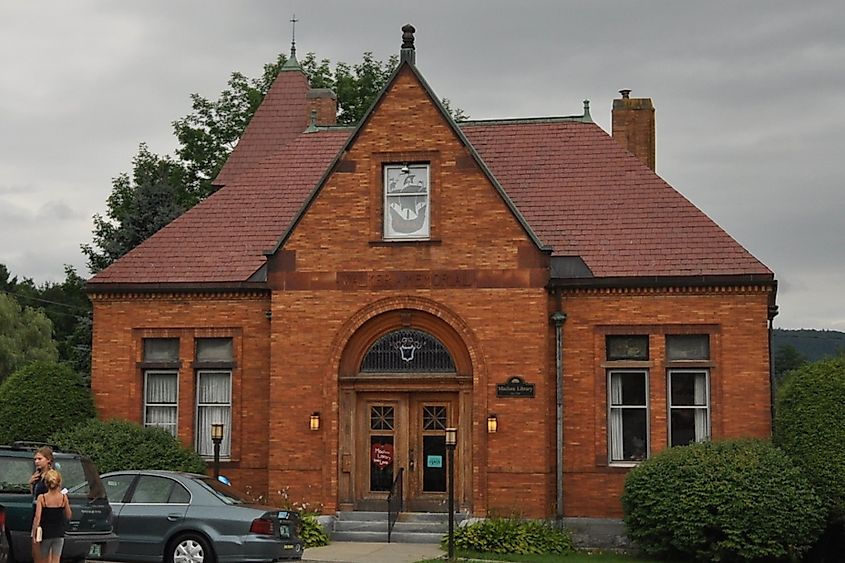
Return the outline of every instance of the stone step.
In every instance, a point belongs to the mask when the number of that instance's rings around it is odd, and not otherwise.
[[[398,521],[394,524],[393,533],[405,532],[410,533],[445,533],[448,529],[448,522],[430,521]],[[387,527],[387,521],[353,520],[337,520],[334,525],[334,532],[358,531],[375,532],[386,531]]]
[[[387,542],[388,535],[387,531],[388,513],[376,511],[344,511],[337,513],[337,518],[334,522],[331,536],[333,541],[370,542]],[[399,514],[391,535],[391,542],[400,543],[423,543],[438,544],[448,531],[448,513],[404,512]],[[456,513],[455,518],[456,525],[467,516]]]
[[[332,533],[332,541],[367,542],[387,542],[387,532],[385,530],[380,532],[368,531],[336,531]],[[440,533],[396,532],[395,527],[391,537],[391,542],[396,543],[417,543],[438,544],[444,535]]]

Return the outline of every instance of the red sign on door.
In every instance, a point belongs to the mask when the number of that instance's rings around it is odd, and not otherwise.
[[[381,469],[384,469],[393,463],[394,451],[393,445],[388,443],[374,443],[371,448],[371,459],[372,463]]]

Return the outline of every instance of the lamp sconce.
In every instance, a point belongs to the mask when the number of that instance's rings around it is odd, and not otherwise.
[[[320,428],[321,419],[320,417],[320,413],[315,411],[311,414],[310,419],[310,430],[314,431],[318,431]]]
[[[272,310],[270,309],[268,309],[264,311],[264,315],[267,320],[271,320],[272,318]]]
[[[451,427],[445,429],[445,444],[447,447],[454,448],[457,442],[457,428]]]
[[[498,422],[497,415],[493,413],[490,413],[487,418],[487,430],[490,434],[498,432]]]
[[[220,423],[213,423],[211,426],[211,437],[212,441],[218,443],[222,442],[224,433],[224,424]]]

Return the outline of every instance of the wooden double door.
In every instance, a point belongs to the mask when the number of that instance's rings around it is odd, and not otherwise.
[[[359,393],[357,397],[355,428],[355,470],[356,510],[384,510],[384,502],[401,470],[405,511],[447,511],[447,453],[445,443],[445,428],[458,425],[458,393],[397,392],[393,393]]]

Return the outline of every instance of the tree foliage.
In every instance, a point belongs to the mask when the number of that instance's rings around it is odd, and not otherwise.
[[[821,532],[824,512],[821,502],[804,475],[781,450],[764,441],[746,439],[697,443],[688,446],[668,448],[632,470],[627,476],[622,500],[628,537],[649,555],[687,561],[726,561],[779,560],[799,557],[808,550]]]
[[[14,372],[33,361],[54,361],[58,359],[58,349],[52,337],[52,323],[42,310],[26,306],[22,307],[17,300],[5,291],[0,291],[0,382],[2,382]]]
[[[192,109],[189,114],[172,123],[178,145],[174,156],[161,156],[152,152],[142,143],[134,159],[132,174],[124,173],[113,179],[111,194],[108,199],[106,216],[94,215],[93,245],[82,245],[90,270],[97,273],[136,246],[177,216],[214,192],[213,182],[287,59],[283,53],[266,65],[258,78],[249,78],[239,72],[232,72],[225,88],[215,101],[195,93],[191,95]],[[332,88],[337,95],[339,124],[357,124],[375,100],[398,63],[398,57],[392,56],[386,61],[377,60],[371,52],[365,52],[361,62],[352,65],[339,61],[334,67],[328,59],[318,59],[314,53],[308,53],[299,65],[309,77],[312,88]],[[448,99],[442,102],[457,121],[468,118],[461,109],[452,109]]]
[[[773,358],[774,368],[774,375],[777,382],[782,381],[785,375],[791,371],[799,368],[807,363],[807,359],[793,346],[789,344],[785,344],[778,348],[775,353]]]
[[[10,375],[0,386],[0,443],[8,443],[15,440],[44,441],[56,430],[72,427],[95,416],[93,401],[89,388],[82,377],[67,365],[45,361],[39,361],[30,364]]]
[[[206,469],[205,461],[194,451],[183,446],[179,440],[161,428],[143,427],[131,422],[118,420],[104,421],[92,419],[73,427],[55,432],[50,438],[50,442],[59,446],[63,449],[77,451],[90,457],[94,462],[101,473],[120,470],[135,469],[160,469],[204,473]]]
[[[90,375],[91,329],[91,305],[85,293],[85,280],[79,276],[73,267],[65,265],[65,279],[60,282],[45,282],[39,285],[29,278],[20,279],[9,272],[5,265],[0,264],[0,290],[15,297],[21,305],[40,310],[49,318],[52,324],[52,337],[58,348],[58,360],[70,365],[87,379]]]

